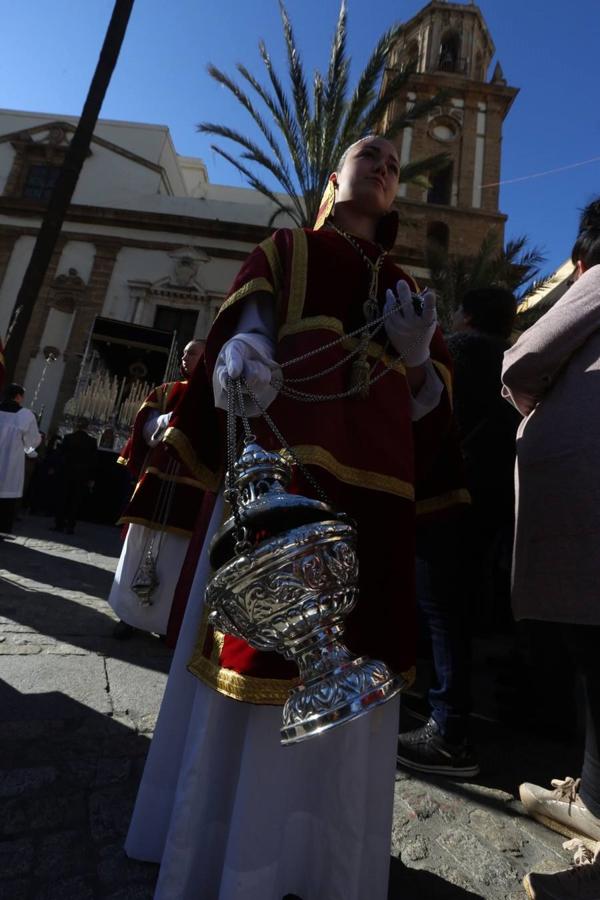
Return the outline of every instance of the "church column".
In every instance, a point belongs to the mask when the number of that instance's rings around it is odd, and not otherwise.
[[[31,358],[37,353],[48,314],[48,302],[49,294],[66,241],[64,237],[60,237],[57,243],[45,276],[42,287],[36,300],[15,370],[15,379],[17,383],[24,383]]]

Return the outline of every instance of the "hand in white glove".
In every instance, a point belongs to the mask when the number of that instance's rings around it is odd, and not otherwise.
[[[230,380],[243,376],[261,408],[267,408],[277,396],[282,380],[281,370],[277,363],[273,361],[273,343],[266,336],[254,333],[237,336],[229,340],[222,348],[216,363],[213,378],[213,388],[217,407],[227,409],[227,389]],[[260,409],[248,398],[246,402],[246,414],[251,416],[260,415]]]
[[[148,442],[151,447],[153,447],[160,443],[169,425],[172,413],[160,414],[155,421],[155,426]]]
[[[246,342],[234,338],[227,342],[217,362],[216,373],[222,389],[227,390],[228,380],[244,377],[249,387],[260,399],[260,394],[270,385],[275,363],[270,367],[262,357]]]
[[[422,311],[417,313],[409,286],[404,280],[397,281],[395,292],[389,289],[386,292],[386,301],[384,307],[384,314],[397,307],[383,322],[390,341],[406,366],[410,368],[422,365],[430,358],[430,342],[437,325],[437,317],[434,291],[426,290],[422,295],[423,303]]]

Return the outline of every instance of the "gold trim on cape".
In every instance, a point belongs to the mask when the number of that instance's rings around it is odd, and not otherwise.
[[[291,689],[299,682],[299,678],[287,679],[271,679],[241,674],[220,666],[218,659],[213,660],[213,652],[209,660],[202,654],[208,628],[208,610],[204,611],[192,657],[187,666],[188,671],[216,691],[238,701],[262,705],[284,705]],[[215,632],[215,644],[219,635],[219,657],[222,647],[223,635],[219,632]]]
[[[330,330],[340,337],[345,334],[343,323],[338,318],[327,316],[315,316],[305,318],[292,322],[287,322],[278,329],[278,341],[295,334],[318,330]],[[386,366],[401,374],[405,374],[406,369],[399,357],[391,357],[378,342],[371,341],[368,345],[367,352],[370,357],[377,360],[382,360]],[[341,344],[342,348],[349,351],[355,348],[361,341],[356,337],[346,337]]]
[[[260,277],[248,281],[226,299],[220,307],[215,320],[227,309],[244,298],[253,293],[261,292],[265,293],[274,294],[274,289],[272,284],[264,277]]]
[[[471,504],[471,497],[467,489],[462,488],[453,490],[441,495],[416,501],[416,511],[417,515],[421,515],[444,510],[456,505],[463,504]]]
[[[292,688],[299,684],[299,678],[281,679],[260,678],[235,672],[221,666],[218,662],[224,641],[225,635],[218,631],[214,631],[214,641],[209,660],[202,654],[208,628],[208,611],[204,610],[193,654],[187,668],[190,673],[219,693],[241,702],[246,702],[258,705],[284,705]],[[408,687],[413,684],[416,676],[415,666],[400,674]]]
[[[182,484],[190,486],[197,489],[204,490],[202,485],[198,480],[185,476],[170,475],[162,472],[161,470],[154,466],[149,466],[144,470],[143,475],[148,474],[153,475],[162,480],[172,482],[178,484]]]
[[[173,446],[183,462],[187,467],[196,477],[201,488],[212,492],[216,492],[222,479],[222,471],[214,472],[200,462],[188,438],[181,430],[174,427],[168,427],[162,440]]]
[[[272,237],[269,237],[259,244],[259,246],[266,258],[271,271],[273,286],[273,292],[280,295],[283,283],[283,269],[277,248]]]
[[[308,245],[306,233],[303,229],[292,229],[292,253],[290,287],[287,308],[286,323],[296,322],[301,319],[304,307],[306,291],[308,260]]]
[[[328,451],[322,447],[314,445],[295,445],[291,447],[302,463],[317,465],[324,469],[342,482],[363,488],[377,490],[414,501],[415,497],[414,487],[411,483],[393,476],[367,470],[360,469],[342,464]]]

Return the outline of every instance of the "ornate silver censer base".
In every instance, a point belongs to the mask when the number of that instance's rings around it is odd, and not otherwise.
[[[336,513],[324,502],[288,493],[285,489],[291,477],[291,466],[280,454],[267,452],[254,442],[248,442],[235,464],[227,495],[235,515],[224,524],[211,543],[211,561],[218,569],[206,588],[209,622],[218,630],[239,636],[256,649],[278,652],[298,665],[301,682],[292,690],[283,710],[282,744],[293,744],[355,719],[394,696],[404,686],[403,679],[393,675],[384,663],[361,657],[355,659],[341,641],[344,618],[355,605],[358,593],[358,564],[355,529],[347,517]]]

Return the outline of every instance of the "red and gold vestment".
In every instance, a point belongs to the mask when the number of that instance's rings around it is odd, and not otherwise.
[[[387,366],[390,371],[370,387],[368,396],[304,403],[279,395],[269,408],[269,413],[290,446],[322,487],[334,506],[352,516],[357,523],[361,597],[346,623],[345,639],[351,651],[384,660],[393,669],[409,676],[415,661],[416,615],[414,591],[416,515],[421,504],[426,515],[452,509],[468,501],[452,431],[449,357],[439,330],[433,337],[431,357],[445,387],[438,407],[417,423],[412,423],[411,396],[403,363],[388,345],[383,327],[369,344],[368,357],[373,378]],[[246,260],[208,336],[205,367],[199,366],[164,438],[207,490],[217,490],[223,474],[225,413],[214,409],[211,376],[221,346],[234,335],[244,300],[252,296],[275,306],[277,327],[275,360],[282,365],[343,337],[341,343],[283,369],[286,377],[297,378],[329,369],[355,347],[357,338],[344,337],[365,323],[363,311],[371,276],[369,268],[354,246],[335,230],[282,229],[258,246]],[[189,669],[217,690],[233,698],[254,703],[284,703],[296,667],[276,654],[259,653],[237,638],[216,633],[204,621]],[[301,385],[308,392],[334,396],[348,390],[350,363]],[[382,307],[386,291],[402,278],[414,289],[414,281],[388,255],[379,274],[378,299]],[[268,449],[282,449],[263,419],[251,420],[258,442]],[[382,249],[367,241],[354,238],[372,262]],[[294,489],[313,496],[312,488],[298,472]]]
[[[117,461],[126,466],[131,475],[137,480],[135,490],[120,519],[119,524],[135,523],[150,528],[190,537],[204,493],[202,485],[181,459],[176,461],[163,443],[151,449],[144,436],[144,428],[153,415],[172,412],[184,396],[188,386],[188,381],[178,381],[158,385],[145,399],[136,416],[131,435]]]

